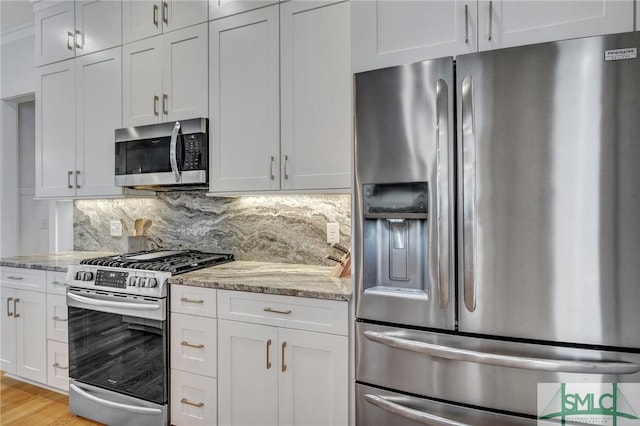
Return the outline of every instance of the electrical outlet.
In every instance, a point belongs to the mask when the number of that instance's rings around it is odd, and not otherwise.
[[[327,223],[327,243],[339,243],[340,239],[339,228],[339,224],[337,223]]]
[[[114,236],[118,237],[122,236],[122,225],[120,221],[119,220],[117,221],[115,220],[110,222],[110,236]]]

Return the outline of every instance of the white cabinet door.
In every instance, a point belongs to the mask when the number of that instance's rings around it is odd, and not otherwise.
[[[122,44],[122,0],[77,0],[75,4],[76,55],[82,55],[114,47]]]
[[[477,50],[477,1],[466,2],[457,0],[418,1],[386,0],[364,0],[351,2],[352,70],[357,72],[416,62],[428,59],[474,52]]]
[[[162,23],[164,32],[175,30],[208,21],[208,0],[166,0],[163,2]]]
[[[163,121],[172,121],[208,116],[208,80],[207,69],[208,59],[207,54],[208,50],[207,23],[169,33],[162,36],[162,107]]]
[[[278,0],[209,0],[209,19],[212,20],[229,16],[278,3]]]
[[[322,189],[349,188],[351,183],[351,113],[352,77],[350,69],[350,4],[346,2],[328,5],[324,2],[292,1],[281,4],[281,175],[282,189]]]
[[[114,129],[122,127],[122,49],[118,47],[76,59],[76,168],[82,172],[78,177],[78,187],[76,191],[77,196],[106,195],[122,194],[122,189],[114,186]]]
[[[68,342],[68,317],[66,300],[66,296],[49,294],[47,296],[47,314],[46,316],[47,338],[55,340],[64,343]]]
[[[47,376],[47,357],[46,322],[46,293],[18,290],[16,294],[16,306],[14,314],[16,321],[16,374],[23,377],[46,384]]]
[[[218,334],[219,338],[218,346],[219,374],[218,422],[222,425],[249,425],[276,426],[278,422],[278,390],[279,350],[277,342],[277,328],[231,321],[219,320]]]
[[[68,391],[68,375],[69,371],[68,352],[68,345],[65,343],[52,340],[47,340],[47,385]]]
[[[162,1],[156,1],[123,0],[122,7],[122,15],[123,39],[124,43],[128,43],[155,35],[161,34],[162,30],[160,13],[161,13]]]
[[[171,318],[171,368],[211,377],[216,377],[217,363],[217,319],[211,318],[172,313]]]
[[[123,126],[125,127],[157,123],[161,121],[160,106],[162,87],[162,76],[161,37],[155,37],[123,46]],[[131,2],[136,3],[149,4],[146,2]]]
[[[17,303],[15,302],[16,294],[16,290],[9,288],[0,287],[0,369],[8,373],[16,374],[16,350],[17,340],[16,331],[15,310]]]
[[[202,426],[211,426],[217,424],[217,388],[216,379],[173,369],[171,371],[171,394],[170,398],[171,410],[171,423],[177,425]]]
[[[348,405],[349,397],[348,352],[348,337],[340,336],[281,328],[279,328],[279,346],[284,358],[280,360],[279,397],[279,425],[347,425],[349,420]]]
[[[53,294],[65,296],[66,294],[67,283],[66,282],[66,273],[62,272],[46,271],[46,292],[49,294]]]
[[[37,69],[38,81],[36,88],[36,157],[35,161],[36,173],[36,197],[48,197],[71,196],[75,194],[74,180],[76,176],[75,157],[75,71],[73,59],[58,63],[45,66]]]
[[[508,0],[479,0],[478,13],[478,25],[479,51],[557,40],[620,32],[633,31],[633,19],[634,1],[628,0],[534,1]]]
[[[40,10],[35,13],[36,53],[35,64],[38,66],[74,57],[75,51],[74,1],[65,1],[52,6],[47,7]]]
[[[280,148],[279,51],[279,9],[276,5],[211,22],[210,27],[210,128],[211,141],[210,164],[211,192],[275,190],[280,188],[279,163]]]

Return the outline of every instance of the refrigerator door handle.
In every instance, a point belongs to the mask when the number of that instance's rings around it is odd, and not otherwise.
[[[436,89],[436,153],[436,196],[437,256],[433,259],[436,263],[439,307],[444,308],[448,306],[450,293],[449,284],[449,236],[448,232],[449,224],[449,120],[449,95],[447,82],[439,78]]]
[[[467,424],[441,417],[398,404],[378,395],[368,393],[363,396],[367,402],[390,413],[424,424],[431,426],[470,426]]]
[[[475,281],[475,193],[475,117],[473,80],[471,76],[466,76],[462,83],[462,100],[461,104],[462,112],[462,133],[463,197],[463,228],[462,232],[463,246],[463,294],[464,304],[468,311],[474,312],[476,308]]]
[[[633,374],[640,371],[640,365],[634,363],[621,361],[592,361],[562,360],[506,355],[455,348],[402,338],[387,334],[371,331],[365,331],[364,334],[366,338],[372,341],[396,348],[445,359],[503,367],[524,369],[540,371],[591,374]]]

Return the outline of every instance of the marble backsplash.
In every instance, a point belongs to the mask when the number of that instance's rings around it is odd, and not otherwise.
[[[323,258],[330,253],[338,255],[326,242],[326,223],[333,222],[340,223],[340,243],[348,247],[351,242],[351,199],[349,194],[244,196],[235,198],[207,197],[202,191],[159,193],[157,198],[147,199],[74,200],[74,250],[127,252],[127,239],[124,230],[122,237],[110,237],[110,221],[122,218],[133,232],[134,218],[148,218],[154,222],[147,233],[151,248],[174,249],[186,248],[213,252],[220,251],[233,253],[237,260],[278,262],[319,265],[334,265]]]

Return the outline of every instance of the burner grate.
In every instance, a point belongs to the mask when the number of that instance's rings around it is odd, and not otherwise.
[[[169,272],[175,275],[228,262],[233,261],[233,255],[228,253],[210,253],[193,250],[180,250],[168,251],[153,250],[103,257],[82,260],[80,263],[86,265],[112,267],[134,269],[148,270]]]

